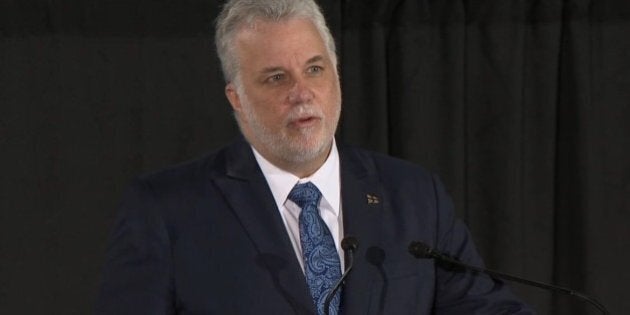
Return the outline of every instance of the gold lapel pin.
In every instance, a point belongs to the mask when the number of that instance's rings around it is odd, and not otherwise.
[[[368,194],[366,195],[367,199],[367,203],[370,204],[379,204],[379,199],[376,195],[370,194]]]

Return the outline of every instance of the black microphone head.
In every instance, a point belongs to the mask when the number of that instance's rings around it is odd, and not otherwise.
[[[357,249],[359,244],[358,239],[352,236],[346,236],[341,242],[341,246],[344,251],[351,250],[353,251]]]
[[[409,251],[414,257],[419,258],[430,258],[433,256],[431,255],[432,251],[429,246],[422,242],[416,241],[412,241],[414,242],[411,242],[408,248]]]

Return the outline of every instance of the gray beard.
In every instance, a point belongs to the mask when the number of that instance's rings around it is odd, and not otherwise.
[[[334,134],[334,129],[328,125],[329,121],[323,120],[323,129],[311,128],[300,129],[300,136],[296,137],[291,137],[284,133],[275,133],[269,129],[259,121],[257,116],[252,109],[249,103],[242,107],[250,128],[253,134],[251,136],[256,138],[270,153],[282,160],[292,163],[302,163],[310,161],[318,157],[330,148]],[[307,103],[294,108],[286,119],[290,120],[305,114],[320,117],[324,117],[323,113]],[[247,102],[246,97],[241,100]]]

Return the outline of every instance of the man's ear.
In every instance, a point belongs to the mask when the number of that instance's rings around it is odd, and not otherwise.
[[[242,109],[241,104],[240,98],[237,91],[236,86],[231,82],[230,82],[226,84],[225,89],[225,94],[233,109],[236,113],[240,113]]]

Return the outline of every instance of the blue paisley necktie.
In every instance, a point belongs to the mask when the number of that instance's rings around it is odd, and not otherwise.
[[[341,269],[340,260],[334,242],[333,238],[327,226],[319,214],[318,205],[321,198],[321,194],[317,187],[310,182],[302,184],[297,184],[289,194],[288,199],[296,203],[301,209],[299,217],[299,224],[300,238],[306,278],[313,300],[317,308],[318,314],[325,314],[324,309],[324,305],[326,297],[336,282],[341,276]],[[329,314],[338,314],[340,299],[340,291],[337,291],[330,304]]]

